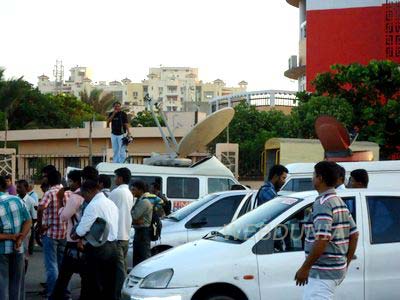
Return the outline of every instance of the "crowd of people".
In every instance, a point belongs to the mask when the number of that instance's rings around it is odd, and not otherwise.
[[[154,218],[170,213],[171,204],[160,191],[160,185],[155,182],[150,189],[145,182],[138,180],[131,183],[131,171],[125,167],[115,170],[114,188],[111,192],[112,183],[109,175],[99,175],[95,168],[88,166],[81,170],[69,171],[66,183],[60,173],[53,165],[43,167],[41,187],[44,196],[40,199],[33,189],[34,183],[20,180],[13,185],[10,177],[0,177],[0,272],[2,276],[0,283],[0,299],[12,299],[21,300],[25,299],[25,276],[28,266],[28,256],[32,255],[35,242],[42,245],[46,279],[42,296],[48,299],[71,299],[70,282],[73,274],[79,274],[81,279],[80,299],[120,299],[122,286],[127,274],[127,257],[131,228],[135,227],[133,263],[134,266],[150,257],[151,227]]]

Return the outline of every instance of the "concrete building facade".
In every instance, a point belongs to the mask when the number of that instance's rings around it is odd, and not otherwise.
[[[247,82],[242,81],[235,87],[227,87],[223,80],[218,79],[210,83],[203,83],[199,78],[197,68],[183,67],[170,67],[150,68],[146,79],[139,83],[132,82],[129,78],[125,78],[120,81],[112,81],[108,83],[104,81],[93,83],[92,78],[92,74],[89,68],[77,66],[70,70],[71,75],[68,80],[62,82],[52,81],[45,75],[38,76],[38,88],[43,93],[70,93],[79,98],[80,93],[85,90],[88,94],[92,89],[99,89],[113,94],[115,99],[119,101],[131,111],[136,112],[144,110],[145,106],[143,99],[147,93],[156,101],[162,103],[163,111],[208,111],[208,101],[215,97],[228,95],[234,93],[246,91],[247,86]]]
[[[367,64],[372,60],[390,60],[400,63],[400,0],[285,0],[291,5],[299,8],[300,26],[299,58],[292,57],[289,64],[289,68],[285,73],[286,77],[299,80],[299,90],[313,90],[311,83],[318,73],[329,71],[332,64],[347,64],[356,63]]]

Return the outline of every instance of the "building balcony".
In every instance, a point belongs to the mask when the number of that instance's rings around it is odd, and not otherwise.
[[[301,0],[286,0],[287,3],[295,7],[299,8],[299,4]]]
[[[304,65],[301,66],[293,67],[289,69],[284,72],[284,76],[291,79],[296,80],[298,80],[300,77],[305,75],[306,73],[306,66]]]

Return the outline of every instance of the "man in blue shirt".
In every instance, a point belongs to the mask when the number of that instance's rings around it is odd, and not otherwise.
[[[24,288],[24,253],[22,243],[29,232],[32,223],[29,213],[21,199],[15,196],[6,194],[7,185],[4,177],[0,175],[0,272],[1,276],[0,285],[0,299],[10,299],[21,300],[25,299]]]
[[[259,206],[276,197],[278,192],[282,187],[285,183],[287,176],[289,172],[287,168],[281,165],[274,165],[269,172],[268,180],[260,189],[257,196],[258,202],[258,206]]]

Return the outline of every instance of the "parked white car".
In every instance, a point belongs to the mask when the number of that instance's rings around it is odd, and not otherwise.
[[[219,230],[239,217],[251,210],[255,207],[255,196],[258,191],[246,190],[239,190],[235,191],[220,192],[207,195],[170,215],[162,220],[162,230],[160,240],[151,243],[151,247],[153,255],[183,244],[200,239],[210,232]],[[130,244],[127,257],[129,267],[132,263],[133,245],[132,245],[134,230],[132,230],[131,235]]]
[[[238,300],[301,299],[304,287],[297,287],[294,280],[295,273],[305,259],[301,234],[302,221],[317,196],[315,192],[304,192],[276,198],[241,217],[216,234],[208,236],[200,240],[183,245],[153,257],[134,268],[123,285],[123,299],[218,300]],[[346,278],[337,291],[337,299],[383,299],[388,300],[400,298],[400,191],[358,190],[346,190],[339,193],[348,206],[356,221],[360,234],[356,256],[349,269]],[[289,238],[280,239],[282,224],[287,225],[289,229]]]

